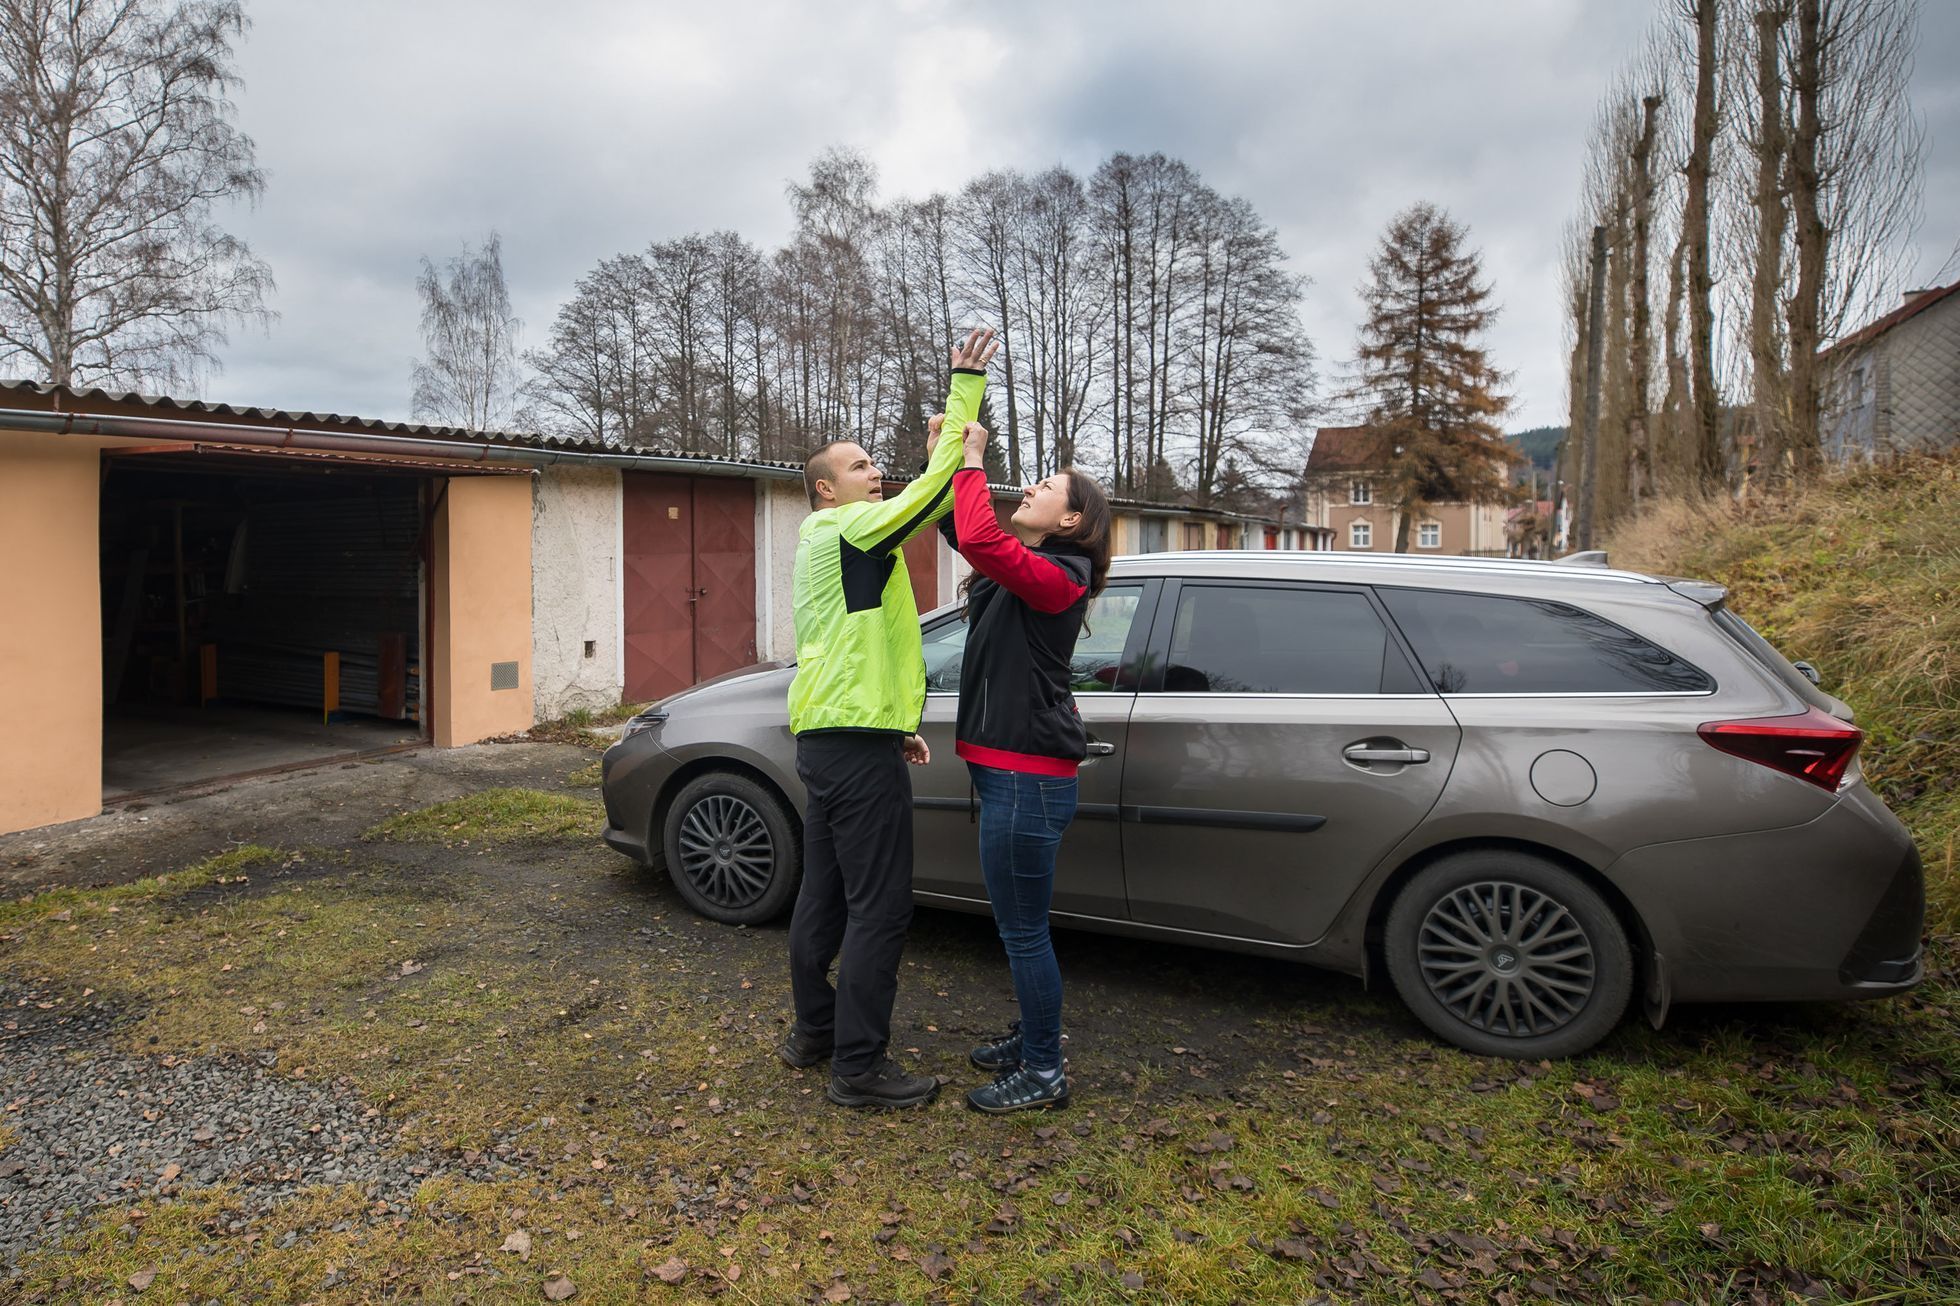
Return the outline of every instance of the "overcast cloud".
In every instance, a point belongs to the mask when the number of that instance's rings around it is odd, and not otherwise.
[[[491,0],[247,0],[253,25],[241,52],[240,124],[255,140],[270,183],[262,205],[229,221],[274,268],[279,319],[267,332],[237,331],[203,397],[237,403],[405,419],[419,340],[415,275],[424,253],[439,261],[497,229],[527,346],[541,343],[575,280],[601,258],[692,231],[731,228],[772,249],[790,228],[783,186],[832,143],[861,150],[879,166],[885,196],[952,190],[986,168],[1067,165],[1085,174],[1115,150],[1177,155],[1220,191],[1245,196],[1279,231],[1296,270],[1312,279],[1303,319],[1328,371],[1352,353],[1367,255],[1391,215],[1417,198],[1439,203],[1469,227],[1504,311],[1490,338],[1498,363],[1516,373],[1512,429],[1564,421],[1558,240],[1575,201],[1585,133],[1606,80],[1635,46],[1656,7],[1647,0],[1314,0],[1310,3],[941,4],[925,0],[672,4]],[[1960,232],[1960,4],[1927,0],[1915,90],[1930,133],[1918,280],[1938,274]]]

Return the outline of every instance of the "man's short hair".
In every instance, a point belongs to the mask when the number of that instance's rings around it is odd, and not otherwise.
[[[827,441],[810,454],[804,463],[804,482],[810,505],[813,510],[820,508],[822,503],[817,487],[818,479],[832,479],[828,455],[836,446],[851,442],[841,438]]]

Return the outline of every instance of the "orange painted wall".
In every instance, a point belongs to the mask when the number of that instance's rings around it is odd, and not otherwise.
[[[434,564],[431,569],[433,628],[429,642],[434,743],[445,748],[527,729],[534,723],[531,659],[532,641],[532,480],[526,476],[455,477],[448,481],[434,522]],[[491,690],[492,663],[517,662],[518,678],[512,689]]]
[[[0,431],[0,604],[0,722],[5,722],[6,738],[0,745],[0,834],[85,817],[100,811],[102,790],[102,699],[99,537],[100,441]]]

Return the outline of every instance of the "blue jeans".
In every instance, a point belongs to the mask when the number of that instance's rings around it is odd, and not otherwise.
[[[1058,845],[1077,808],[1078,780],[1003,770],[968,762],[968,766],[980,804],[979,827],[980,860],[997,927],[1008,958],[1020,1012],[1023,1064],[1038,1070],[1060,1069],[1062,984],[1048,926]]]

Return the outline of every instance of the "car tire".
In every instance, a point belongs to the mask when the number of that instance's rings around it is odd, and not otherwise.
[[[746,775],[717,771],[697,776],[682,787],[668,806],[661,837],[665,863],[677,891],[696,912],[725,924],[752,925],[774,920],[789,906],[801,875],[797,832],[787,808],[771,790]]]
[[[1475,1054],[1513,1058],[1569,1057],[1587,1050],[1611,1032],[1625,1012],[1634,986],[1634,958],[1625,930],[1603,897],[1573,873],[1541,858],[1498,850],[1481,850],[1452,855],[1420,871],[1396,896],[1385,923],[1384,950],[1389,977],[1409,1010],[1439,1037]]]

